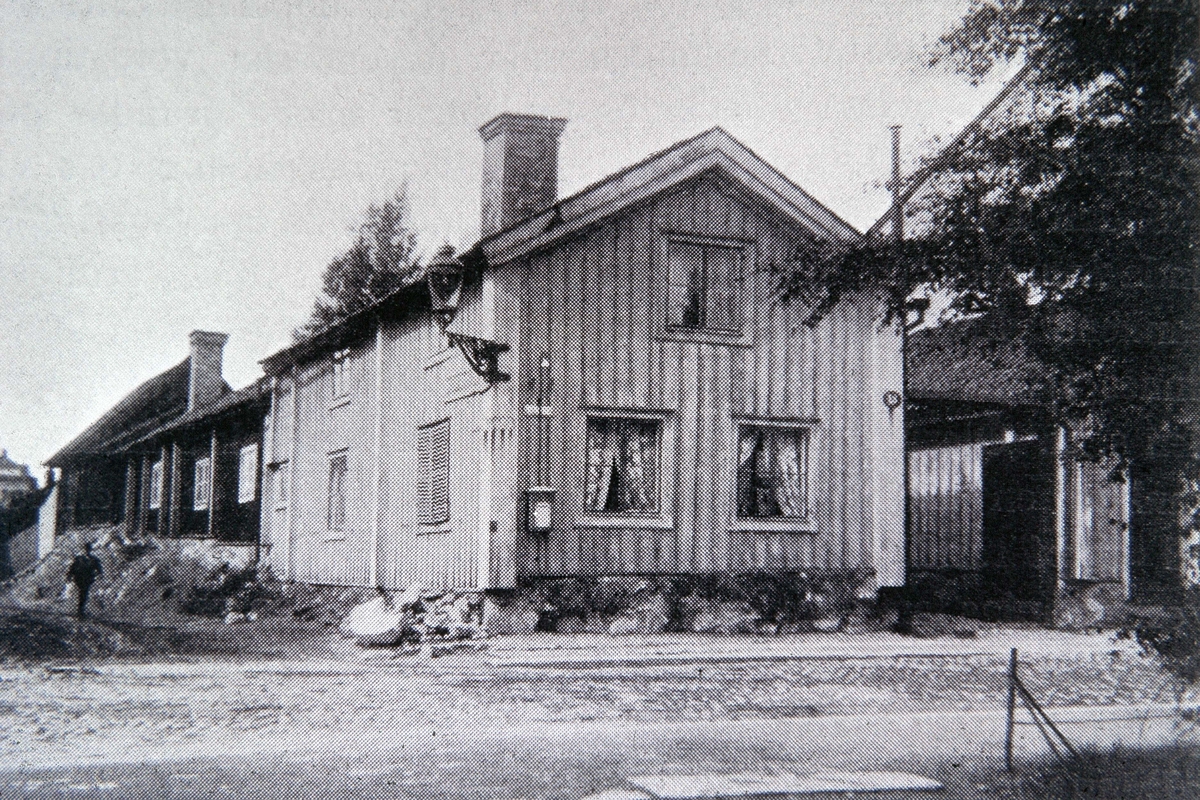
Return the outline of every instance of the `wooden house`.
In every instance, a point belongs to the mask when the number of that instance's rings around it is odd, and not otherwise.
[[[776,281],[814,241],[853,242],[859,233],[718,127],[659,152],[564,199],[556,196],[558,144],[564,120],[505,113],[483,126],[482,238],[460,255],[440,252],[427,278],[263,361],[272,389],[265,439],[263,542],[268,563],[283,578],[321,584],[487,590],[564,576],[685,575],[766,571],[861,576],[874,588],[904,582],[902,357],[899,327],[885,323],[880,297],[850,296],[812,328],[803,304],[780,299]]]
[[[1131,491],[1115,460],[1087,461],[1071,456],[1071,431],[1056,425],[1033,391],[1041,377],[1036,364],[1015,343],[993,348],[972,334],[972,321],[919,330],[910,336],[907,357],[909,504],[908,568],[915,583],[949,581],[962,600],[999,606],[1024,602],[1048,612],[1066,597],[1088,595],[1109,603],[1125,601],[1131,594]]]
[[[202,538],[252,544],[257,543],[260,515],[259,496],[262,429],[267,400],[262,381],[233,392],[222,376],[222,354],[227,334],[194,330],[190,335],[190,355],[184,361],[144,383],[46,462],[61,471],[57,529],[121,523],[125,535]]]

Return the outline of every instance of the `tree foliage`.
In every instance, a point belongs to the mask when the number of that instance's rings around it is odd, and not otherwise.
[[[299,340],[368,306],[399,288],[415,274],[418,268],[416,253],[417,237],[410,224],[410,208],[407,185],[402,185],[394,194],[380,205],[371,205],[366,212],[350,248],[330,262],[323,274],[322,292],[315,302],[308,321],[294,332],[294,338]]]
[[[1194,511],[1197,432],[1197,380],[1200,369],[1197,250],[1200,172],[1197,168],[1200,0],[973,0],[964,17],[943,35],[931,54],[931,66],[948,66],[973,81],[1022,61],[1027,65],[1016,92],[953,150],[933,160],[919,176],[922,186],[904,210],[911,237],[902,244],[873,236],[861,247],[817,254],[813,268],[823,288],[817,316],[846,292],[869,287],[884,288],[897,312],[917,286],[951,297],[950,315],[979,315],[981,323],[971,327],[996,342],[1017,340],[1048,368],[1040,390],[1060,422],[1071,423],[1086,454],[1115,453],[1146,487],[1184,503],[1175,511]]]

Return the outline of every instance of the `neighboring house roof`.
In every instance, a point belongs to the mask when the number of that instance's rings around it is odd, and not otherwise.
[[[868,239],[873,239],[883,234],[885,229],[890,226],[896,209],[905,207],[932,177],[948,166],[964,144],[981,131],[988,120],[1012,95],[1018,88],[1022,87],[1034,68],[1032,63],[1025,63],[968,125],[963,128],[940,152],[903,182],[903,188],[893,204],[868,230],[864,236]]]
[[[261,378],[253,383],[241,389],[227,393],[213,403],[188,411],[166,423],[149,431],[129,444],[139,444],[147,442],[161,435],[187,429],[219,418],[237,411],[248,409],[269,399],[266,378]]]
[[[44,462],[51,467],[61,466],[76,458],[117,453],[186,413],[190,373],[190,357],[137,387],[98,420]],[[223,392],[227,394],[231,391],[227,383],[222,382]]]
[[[714,170],[722,171],[789,217],[837,242],[858,242],[863,235],[720,127],[716,127],[671,146],[555,202],[515,224],[482,239],[461,256],[469,268],[506,263],[546,247],[672,187]],[[290,364],[337,347],[365,321],[383,313],[402,309],[409,312],[427,307],[429,298],[423,279],[418,279],[362,310],[260,361],[269,374],[277,374]]]
[[[909,335],[906,359],[906,380],[908,398],[915,401],[940,400],[991,403],[1015,406],[1039,404],[1036,388],[1044,376],[1044,371],[1022,346],[1014,341],[995,345],[982,335],[973,321],[963,321],[917,331]]]
[[[28,465],[17,463],[9,457],[6,450],[0,450],[0,504],[6,502],[9,497],[29,492],[37,488],[37,481],[30,473]]]

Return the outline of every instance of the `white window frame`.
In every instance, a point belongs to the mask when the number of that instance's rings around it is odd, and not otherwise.
[[[195,460],[193,470],[193,489],[192,506],[194,511],[206,511],[210,509],[213,488],[212,481],[212,460],[210,456],[203,456]]]
[[[348,489],[350,472],[349,467],[348,449],[341,449],[329,453],[327,459],[328,464],[326,494],[326,540],[333,540],[345,538],[348,527],[349,509],[349,493]],[[340,495],[340,520],[335,514],[334,473],[334,465],[340,461],[342,464],[339,488]]]
[[[346,348],[334,352],[331,357],[330,386],[330,405],[340,405],[348,402],[350,394],[348,379],[350,356],[350,349]]]
[[[251,443],[240,448],[238,462],[238,504],[243,505],[254,502],[258,494],[258,473],[259,447],[257,443]],[[251,474],[248,480],[246,469],[248,461],[251,466]]]
[[[644,422],[655,422],[658,426],[658,499],[656,511],[640,513],[601,512],[589,511],[585,506],[575,524],[578,528],[626,528],[671,529],[675,527],[676,482],[674,457],[677,437],[677,418],[669,411],[591,407],[581,410],[581,425],[578,436],[579,446],[577,457],[582,469],[581,501],[586,502],[587,459],[587,433],[590,420],[604,420]]]
[[[734,516],[733,527],[737,530],[746,531],[811,533],[816,531],[815,499],[812,492],[813,484],[813,453],[817,451],[818,426],[815,420],[807,420],[759,418],[736,418],[734,422],[735,445],[732,483],[734,495],[732,501]],[[739,496],[738,472],[743,429],[771,429],[805,434],[804,471],[802,489],[806,514],[802,517],[761,517],[741,516],[738,504]]]
[[[451,495],[450,452],[452,431],[449,417],[417,427],[416,501],[415,505],[416,517],[420,530],[427,532],[446,529],[450,525],[452,517],[453,499]],[[444,467],[437,469],[438,465],[427,461],[433,456],[429,451],[439,435],[444,437],[445,444]],[[439,514],[434,505],[436,493],[435,479],[445,484],[441,488],[445,495],[444,507]]]
[[[147,506],[149,510],[161,510],[164,491],[164,464],[162,458],[151,464],[148,492],[148,501]]]

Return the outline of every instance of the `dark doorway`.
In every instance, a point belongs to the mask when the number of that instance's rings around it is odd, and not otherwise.
[[[1051,597],[1047,587],[1053,578],[1052,569],[1054,550],[1054,473],[1052,455],[1037,441],[1023,441],[983,447],[983,578],[996,599],[1007,598],[1024,601],[1046,601]]]

